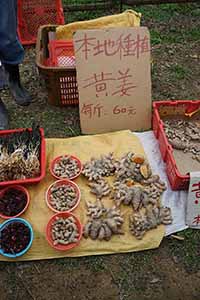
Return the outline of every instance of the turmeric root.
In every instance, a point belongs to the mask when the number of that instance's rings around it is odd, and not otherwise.
[[[88,178],[89,181],[96,181],[106,176],[110,176],[114,174],[115,170],[115,161],[113,157],[113,153],[108,153],[110,154],[102,156],[98,159],[92,158],[92,159],[84,164],[82,172],[83,175]]]
[[[96,205],[96,208],[99,212],[101,209],[102,214],[98,214],[98,218],[97,219],[97,214],[93,214],[89,213],[87,214],[91,217],[90,218],[86,224],[85,224],[83,232],[83,236],[86,238],[90,237],[91,239],[95,240],[97,239],[101,241],[104,240],[109,241],[111,238],[113,234],[123,234],[121,227],[124,221],[121,215],[119,210],[114,207],[109,209],[105,209],[102,205],[100,206]]]
[[[134,213],[130,216],[129,221],[129,228],[131,233],[138,239],[142,239],[145,234],[147,231],[157,227],[157,226],[161,224],[168,225],[172,223],[172,219],[171,212],[170,208],[162,207],[160,208],[156,207],[148,206],[145,210],[144,212],[139,211]]]
[[[108,183],[108,182],[103,179],[101,179],[96,182],[92,182],[87,185],[89,185],[91,189],[91,193],[95,194],[97,198],[98,199],[102,199],[104,197],[109,195],[111,191],[111,189]]]

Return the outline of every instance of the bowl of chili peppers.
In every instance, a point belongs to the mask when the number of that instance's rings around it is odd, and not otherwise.
[[[13,219],[6,220],[4,223],[0,224],[0,255],[11,258],[16,258],[23,255],[28,251],[32,244],[33,240],[33,230],[31,224],[27,221],[21,218],[11,218]]]
[[[30,197],[27,189],[22,186],[18,185],[14,185],[9,187],[3,188],[0,192],[0,217],[4,219],[16,218],[17,217],[24,213],[27,209],[29,205],[30,201]]]

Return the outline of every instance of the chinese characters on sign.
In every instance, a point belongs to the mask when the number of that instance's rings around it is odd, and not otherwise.
[[[197,228],[199,227],[200,229],[200,172],[194,172],[190,173],[190,183],[188,195],[187,207],[187,211],[186,222],[188,226]]]
[[[150,67],[150,38],[147,28],[141,27],[131,28],[113,28],[98,30],[78,30],[74,36],[74,42],[76,61],[78,89],[79,89],[79,108],[82,133],[101,133],[105,132],[125,129],[138,130],[143,130],[151,128],[151,90]]]
[[[118,73],[117,78],[113,78],[112,73],[105,73],[101,72],[100,74],[93,74],[93,76],[84,80],[84,81],[88,82],[83,87],[83,88],[87,88],[93,86],[96,92],[96,97],[99,97],[99,94],[103,92],[104,97],[105,96],[109,96],[107,89],[108,84],[109,86],[109,81],[112,80],[116,81],[119,85],[116,85],[116,90],[114,90],[111,94],[111,95],[115,95],[119,94],[121,96],[131,96],[131,90],[137,87],[131,82],[129,78],[133,78],[131,74],[129,74],[130,70],[128,67],[127,70],[123,72],[119,70]]]
[[[131,57],[135,56],[138,60],[145,52],[149,52],[150,50],[149,36],[145,35],[130,33],[129,34],[123,33],[118,37],[114,38],[110,38],[104,37],[100,39],[94,37],[90,37],[89,33],[84,33],[81,39],[78,38],[73,41],[77,45],[76,52],[82,52],[82,59],[88,60],[90,56],[114,56],[121,60],[125,57],[129,56]]]
[[[92,119],[94,117],[101,118],[102,116],[107,114],[105,108],[104,110],[104,106],[99,103],[95,104],[95,105],[91,103],[83,103],[82,107],[81,108],[81,113],[88,117],[90,119]],[[121,107],[118,105],[117,105],[113,107],[112,112],[113,116],[117,116],[121,114],[134,115],[136,114],[136,111],[134,107]]]

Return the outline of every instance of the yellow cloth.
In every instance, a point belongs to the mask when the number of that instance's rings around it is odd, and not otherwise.
[[[126,11],[120,14],[118,14],[110,16],[101,17],[99,18],[86,21],[82,21],[70,23],[65,25],[58,26],[56,29],[56,38],[60,40],[60,39],[71,40],[73,39],[73,35],[77,30],[92,29],[96,29],[114,27],[127,27],[140,26],[140,24],[141,14],[136,12],[132,10],[126,10]]]
[[[82,238],[79,246],[67,252],[60,252],[51,248],[45,238],[45,230],[47,222],[53,213],[47,206],[45,200],[45,193],[48,187],[54,180],[49,171],[49,163],[56,156],[64,154],[70,154],[75,155],[80,158],[83,163],[92,157],[98,157],[102,154],[106,154],[113,151],[117,158],[129,151],[144,154],[144,150],[137,137],[127,130],[118,132],[91,136],[84,136],[65,139],[46,139],[47,163],[47,172],[46,176],[39,184],[28,187],[31,199],[29,207],[27,211],[22,217],[26,219],[32,224],[34,232],[34,240],[31,248],[25,255],[15,260],[21,261],[24,260],[33,260],[66,257],[73,257],[104,254],[128,252],[150,249],[158,247],[164,235],[164,226],[162,225],[155,229],[148,232],[142,240],[137,240],[129,233],[128,226],[128,216],[131,212],[131,208],[126,206],[122,207],[122,213],[124,213],[125,222],[123,228],[126,234],[113,236],[110,241],[94,241],[90,239],[86,239]],[[95,201],[95,197],[90,193],[89,188],[86,184],[86,179],[81,176],[75,181],[80,186],[81,194],[81,199],[80,204],[73,213],[78,217],[84,225],[87,219],[85,205],[85,200]],[[113,203],[108,197],[103,200],[105,206],[111,207]],[[1,261],[13,261],[13,259],[8,259],[2,256],[0,258]]]

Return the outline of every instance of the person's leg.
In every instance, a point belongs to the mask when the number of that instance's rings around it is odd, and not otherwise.
[[[0,61],[0,90],[1,90],[7,87],[8,85],[8,84],[5,73],[4,69]]]
[[[8,129],[9,124],[8,119],[8,113],[6,108],[4,104],[0,98],[0,130],[3,130]]]
[[[1,0],[0,19],[0,59],[4,66],[6,73],[8,77],[8,81],[11,92],[16,102],[20,105],[27,105],[31,103],[31,98],[26,90],[22,86],[20,81],[19,64],[23,61],[24,55],[24,51],[22,46],[19,41],[17,34],[17,0]]]

